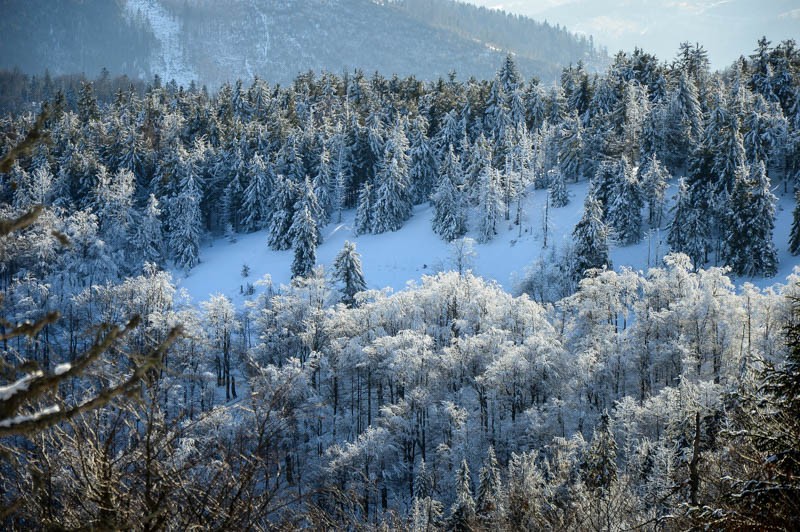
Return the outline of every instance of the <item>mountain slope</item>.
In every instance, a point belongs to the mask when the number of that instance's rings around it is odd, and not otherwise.
[[[602,66],[605,59],[594,51],[590,41],[548,25],[447,0],[389,2],[365,0],[121,0],[62,1],[56,4],[42,0],[3,0],[0,30],[4,36],[0,66],[36,73],[48,68],[54,74],[82,71],[91,74],[104,66],[112,72],[147,77],[156,74],[184,85],[195,79],[214,88],[235,78],[250,78],[256,75],[271,82],[289,83],[299,72],[361,68],[367,73],[378,70],[385,74],[414,75],[422,79],[434,79],[455,70],[462,77],[474,76],[484,78],[493,75],[506,52],[516,53],[521,72],[528,77],[535,75],[547,81],[554,79],[564,65],[582,60],[590,66]],[[76,26],[87,30],[76,36],[70,29]],[[91,57],[85,57],[85,49],[93,50]]]
[[[742,48],[742,43],[754,43],[763,35],[775,43],[785,39],[800,37],[800,4],[795,0],[655,0],[473,0],[468,1],[490,8],[498,8],[563,25],[576,32],[593,35],[598,45],[606,46],[613,55],[619,50],[630,51],[637,46],[657,55],[660,60],[672,60],[681,41],[698,42],[706,48],[713,68],[724,68],[748,50]]]

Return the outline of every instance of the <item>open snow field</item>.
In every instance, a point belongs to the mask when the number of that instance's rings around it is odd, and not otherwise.
[[[433,208],[426,204],[415,207],[414,215],[399,231],[375,235],[369,234],[355,236],[353,231],[355,210],[344,211],[342,223],[331,223],[323,229],[323,243],[317,248],[317,261],[330,273],[335,257],[346,239],[355,242],[362,259],[364,273],[369,289],[389,287],[396,291],[405,288],[408,282],[439,271],[453,269],[453,249],[431,230]],[[522,232],[513,222],[516,210],[512,207],[511,221],[499,224],[499,233],[493,241],[483,244],[475,243],[472,269],[474,273],[497,282],[507,290],[514,292],[515,281],[533,261],[554,246],[561,247],[570,242],[572,230],[581,218],[588,182],[567,185],[572,199],[567,206],[549,211],[548,248],[543,248],[543,220],[546,191],[530,189],[523,211]],[[185,288],[194,301],[206,300],[212,293],[222,293],[240,304],[244,299],[239,288],[246,282],[252,283],[269,274],[275,287],[289,283],[293,251],[273,251],[267,247],[267,230],[237,236],[234,244],[221,237],[201,248],[201,263],[189,272],[174,272],[175,281],[179,288]],[[611,258],[615,270],[625,266],[642,271],[660,264],[660,259],[669,251],[666,242],[667,233],[666,222],[661,229],[648,232],[638,245],[621,247],[611,244]],[[791,225],[794,202],[790,194],[779,195],[774,236],[780,259],[778,275],[773,278],[736,279],[737,284],[747,282],[763,287],[784,281],[798,263],[798,257],[791,256],[786,249]],[[249,265],[251,275],[245,280],[240,276],[243,264]],[[673,182],[667,192],[668,199],[674,196],[677,185]],[[475,237],[471,230],[467,236]]]

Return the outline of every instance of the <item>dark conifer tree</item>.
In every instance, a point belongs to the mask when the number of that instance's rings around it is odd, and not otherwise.
[[[295,212],[291,229],[291,232],[294,237],[293,245],[294,251],[294,258],[291,267],[292,277],[308,277],[311,273],[316,263],[316,248],[318,244],[317,233],[317,227],[308,205],[304,202],[301,208]]]
[[[353,306],[355,302],[354,294],[366,290],[366,283],[362,269],[361,256],[357,253],[355,244],[346,240],[343,247],[334,260],[333,279],[341,284],[342,299],[341,302],[348,306]]]
[[[458,186],[458,182],[461,165],[451,146],[439,170],[441,182],[432,198],[434,207],[434,216],[432,222],[433,230],[447,241],[451,241],[462,236],[466,231],[466,207],[463,201],[462,194]]]
[[[597,268],[611,267],[611,262],[609,257],[608,236],[608,228],[604,222],[601,203],[590,193],[586,198],[584,205],[584,213],[582,218],[573,230],[573,237],[575,248],[575,262],[573,268],[573,278],[577,281],[581,279],[587,270]]]
[[[775,204],[777,200],[770,190],[770,183],[765,170],[763,162],[759,162],[751,168],[748,176],[746,167],[742,167],[729,203],[728,218],[725,235],[724,259],[736,274],[750,277],[759,275],[772,276],[777,272],[778,258],[772,235],[774,228]]]
[[[800,254],[800,191],[795,193],[795,198],[796,204],[793,213],[793,219],[790,236],[789,247],[789,251],[794,255]]]

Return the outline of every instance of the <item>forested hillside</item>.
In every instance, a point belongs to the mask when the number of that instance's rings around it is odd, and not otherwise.
[[[52,75],[83,73],[91,75],[106,67],[112,74],[150,79],[157,74],[166,82],[174,79],[187,89],[192,80],[215,89],[228,80],[258,77],[274,83],[290,83],[297,74],[310,70],[340,72],[359,68],[370,74],[379,71],[431,80],[453,71],[462,76],[490,77],[506,52],[517,53],[520,68],[527,75],[553,81],[563,66],[581,61],[591,68],[603,68],[608,60],[586,38],[575,36],[564,29],[447,0],[402,4],[357,0],[303,0],[299,1],[233,0],[118,0],[81,2],[74,0],[4,0],[1,5],[0,30],[4,36],[0,49],[0,66],[9,69],[18,67],[29,73],[41,74],[47,68]]]
[[[420,79],[361,74],[306,73],[285,87],[257,79],[225,83],[217,93],[155,82],[141,91],[120,89],[109,103],[98,103],[93,83],[85,83],[73,99],[56,90],[36,111],[3,117],[0,209],[3,369],[0,388],[0,518],[8,530],[43,527],[264,529],[275,527],[447,530],[797,528],[799,511],[800,270],[771,288],[732,284],[729,273],[748,279],[775,276],[781,248],[800,253],[800,205],[796,208],[789,242],[774,241],[776,194],[791,195],[800,177],[800,56],[791,40],[774,45],[763,39],[749,57],[720,72],[709,71],[703,48],[683,45],[670,65],[640,50],[616,56],[606,72],[596,76],[580,64],[563,69],[558,86],[525,79],[510,54],[488,80]],[[419,204],[432,204],[431,232],[467,252],[466,234],[486,243],[525,218],[526,197],[541,194],[554,209],[572,200],[566,186],[577,181],[588,189],[571,242],[534,264],[516,296],[471,273],[465,261],[399,291],[368,290],[357,245],[345,243],[328,272],[318,265],[316,251],[325,227],[352,213],[357,234],[385,235],[403,228]],[[197,303],[175,288],[170,272],[191,272],[203,258],[204,242],[261,234],[261,246],[292,251],[292,282],[281,286],[241,268],[241,307],[222,294]],[[639,273],[610,263],[609,244],[635,245],[649,229],[665,232],[671,251],[658,266]]]

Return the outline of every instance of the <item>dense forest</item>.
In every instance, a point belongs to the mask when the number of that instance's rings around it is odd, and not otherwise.
[[[546,529],[600,530],[774,527],[791,531],[800,524],[800,276],[768,289],[734,285],[728,276],[774,276],[780,246],[800,253],[800,206],[795,211],[791,242],[773,242],[776,195],[793,192],[800,172],[800,53],[791,40],[773,46],[764,38],[752,54],[720,72],[710,72],[703,48],[684,44],[670,64],[639,50],[618,54],[604,75],[590,74],[580,62],[563,70],[558,86],[523,80],[511,55],[490,80],[390,78],[308,72],[284,88],[258,80],[225,84],[217,93],[160,81],[129,88],[107,78],[99,101],[97,85],[86,81],[68,98],[72,78],[43,87],[42,78],[25,78],[19,93],[41,95],[2,119],[0,261],[2,365],[0,392],[0,516],[6,528],[389,528],[421,530]],[[553,206],[570,200],[565,182],[590,181],[573,244],[536,265],[515,296],[461,268],[427,277],[403,291],[367,290],[357,246],[346,243],[329,272],[315,264],[322,226],[355,208],[357,232],[381,234],[402,228],[417,203],[433,203],[432,231],[455,243],[469,230],[484,242],[494,238],[499,223],[518,223],[526,194],[546,194]],[[169,272],[194,268],[205,240],[263,230],[267,247],[294,250],[293,283],[284,287],[240,272],[248,303],[240,309],[222,294],[196,304],[175,288]],[[611,269],[608,243],[634,244],[647,228],[664,228],[673,252],[647,273]],[[667,183],[678,181],[677,197],[666,198]]]

